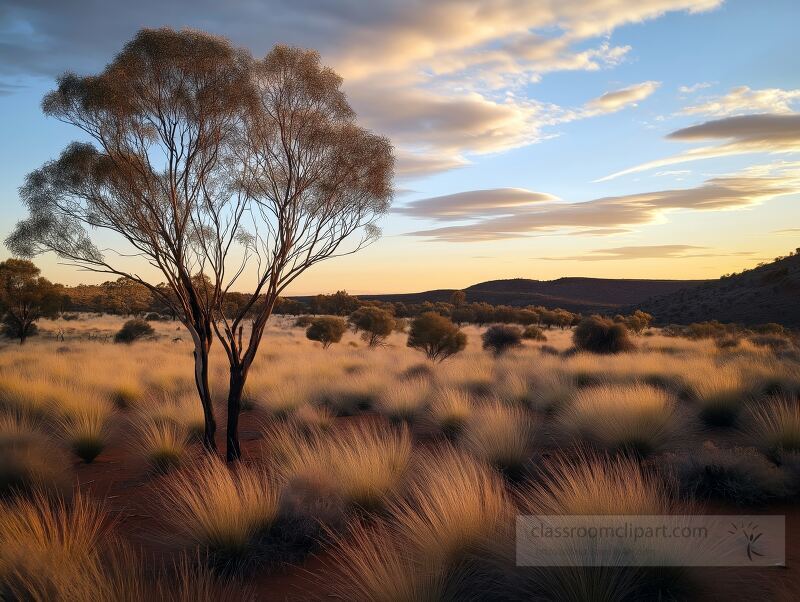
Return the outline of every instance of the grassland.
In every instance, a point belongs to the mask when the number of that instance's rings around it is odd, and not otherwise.
[[[335,597],[351,600],[551,600],[722,599],[734,592],[769,599],[793,599],[800,553],[790,536],[800,528],[800,514],[795,509],[800,489],[800,362],[796,353],[776,352],[745,340],[731,347],[665,336],[655,329],[635,338],[636,350],[611,356],[571,352],[571,331],[549,330],[546,343],[530,342],[497,358],[481,350],[480,328],[466,327],[467,349],[439,365],[406,346],[406,334],[392,333],[384,346],[370,348],[354,333],[325,350],[286,319],[274,317],[247,386],[242,431],[245,460],[236,467],[205,456],[198,441],[203,415],[194,397],[190,341],[175,322],[153,322],[157,337],[125,346],[109,342],[123,319],[83,315],[78,321],[41,321],[42,335],[23,346],[4,341],[0,347],[0,598],[44,600],[294,600]],[[513,520],[518,513],[595,514],[727,513],[771,511],[788,514],[789,569],[703,570],[666,575],[648,568],[529,570],[514,565]],[[215,357],[212,386],[222,417],[227,378],[221,355]],[[64,342],[50,336],[63,329]]]

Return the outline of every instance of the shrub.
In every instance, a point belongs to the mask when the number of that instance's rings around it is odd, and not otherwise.
[[[521,345],[522,332],[519,327],[505,324],[498,324],[490,327],[481,335],[483,349],[492,352],[495,356],[499,356],[511,349]]]
[[[594,353],[611,354],[633,350],[634,346],[630,340],[626,326],[622,323],[616,323],[609,319],[598,316],[592,316],[581,321],[573,332],[573,343],[577,349]]]
[[[0,419],[0,498],[16,493],[32,494],[37,491],[49,495],[69,497],[71,490],[71,469],[62,450],[56,447],[46,435],[35,428],[30,421],[20,416],[2,415]]]
[[[234,472],[220,459],[214,456],[207,456],[194,465],[173,473],[164,483],[160,493],[160,506],[166,530],[178,530],[178,539],[188,544],[203,546],[222,566],[239,564],[246,560],[247,553],[252,547],[256,536],[268,530],[277,516],[280,489],[276,478],[260,468],[239,464]]]
[[[721,449],[711,445],[706,445],[701,452],[682,455],[671,461],[682,487],[688,495],[702,499],[713,499],[725,502],[731,502],[740,506],[753,506],[784,495],[787,490],[784,476],[779,469],[754,450],[747,448]]]
[[[131,343],[142,338],[153,335],[155,331],[151,325],[146,320],[138,319],[133,319],[125,322],[120,330],[115,335],[113,340],[117,343]]]
[[[383,343],[388,336],[394,331],[395,325],[395,321],[393,315],[388,311],[372,306],[364,306],[355,311],[349,316],[348,321],[356,331],[362,331],[362,339],[367,342],[370,347],[374,347]]]
[[[331,344],[340,342],[341,339],[347,328],[345,321],[337,317],[320,317],[313,320],[306,331],[306,336],[309,340],[321,342],[323,347],[326,350]]]
[[[444,360],[461,351],[466,347],[467,339],[465,334],[459,330],[457,326],[448,319],[434,312],[425,312],[412,321],[407,346],[423,351],[428,359],[435,362]]]
[[[547,337],[539,327],[534,325],[529,325],[523,330],[522,335],[522,339],[532,340],[542,342],[547,342]]]
[[[147,321],[160,321],[164,320],[168,318],[156,312],[149,312],[145,314],[144,319]]]
[[[667,445],[676,431],[676,423],[674,403],[668,393],[660,389],[645,385],[604,385],[591,387],[577,391],[570,403],[558,418],[562,428],[576,433],[603,448],[610,450],[628,451],[643,456],[659,450]]]
[[[533,425],[527,410],[495,403],[476,408],[464,432],[463,445],[468,451],[483,461],[495,467],[511,478],[516,478],[520,476],[527,461],[533,438]]]
[[[751,439],[757,447],[780,462],[784,454],[800,452],[800,404],[795,397],[780,396],[756,405],[751,409],[750,423],[747,429]]]
[[[314,317],[309,315],[303,315],[296,318],[294,322],[295,327],[303,328],[307,328],[314,322]]]

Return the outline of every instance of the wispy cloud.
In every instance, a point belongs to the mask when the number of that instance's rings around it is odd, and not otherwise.
[[[682,142],[694,142],[710,140],[723,140],[727,142],[714,146],[697,147],[676,155],[640,164],[611,174],[597,180],[598,182],[607,181],[625,175],[692,161],[725,156],[755,153],[793,153],[800,152],[800,114],[757,114],[728,117],[709,121],[672,132],[666,138]]]
[[[617,90],[608,92],[599,97],[588,102],[587,107],[588,111],[595,111],[598,113],[605,113],[614,112],[626,107],[637,103],[653,94],[660,85],[660,82],[652,81],[647,81],[641,83]]]
[[[740,209],[756,205],[777,197],[800,192],[800,171],[797,163],[776,163],[751,167],[738,173],[710,178],[701,185],[691,188],[671,189],[595,199],[583,202],[567,202],[527,191],[527,202],[509,204],[502,201],[504,190],[475,191],[415,201],[410,215],[441,221],[450,217],[457,224],[413,232],[408,234],[438,241],[459,242],[474,242],[524,237],[557,232],[562,233],[603,232],[611,234],[631,226],[647,224],[664,219],[669,212],[678,210],[711,211]]]
[[[678,244],[660,245],[626,246],[593,250],[580,255],[553,257],[542,257],[538,259],[557,261],[607,261],[653,259],[675,259],[716,257],[733,255],[738,256],[754,255],[752,251],[740,251],[729,253],[711,251],[708,247]]]
[[[735,115],[745,113],[793,113],[793,105],[800,102],[800,89],[788,90],[773,88],[753,90],[746,85],[734,88],[724,95],[706,98],[700,103],[684,108],[680,113],[688,115],[723,116]]]

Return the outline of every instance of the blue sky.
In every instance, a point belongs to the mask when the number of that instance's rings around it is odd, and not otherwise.
[[[541,1],[323,3],[315,1],[226,3],[224,9],[212,1],[159,3],[151,0],[128,4],[81,0],[68,7],[56,2],[6,0],[0,8],[0,30],[6,43],[0,47],[0,236],[4,237],[24,214],[16,193],[26,174],[57,154],[78,132],[42,115],[38,104],[58,73],[68,69],[88,74],[99,69],[142,26],[196,27],[223,35],[261,55],[278,41],[315,48],[345,79],[345,88],[363,124],[392,138],[398,154],[396,210],[383,220],[384,238],[361,254],[322,264],[298,281],[293,293],[309,293],[346,288],[352,292],[389,292],[465,286],[486,279],[518,276],[545,279],[563,276],[702,278],[742,269],[799,246],[793,227],[800,227],[800,43],[796,34],[800,4],[787,0],[760,3],[742,0]],[[40,258],[46,276],[72,284],[98,278],[58,264],[55,258]]]

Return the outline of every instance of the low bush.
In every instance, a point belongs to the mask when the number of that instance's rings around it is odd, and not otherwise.
[[[114,335],[114,342],[119,343],[124,343],[128,344],[148,336],[152,336],[155,332],[152,326],[146,320],[138,319],[133,319],[125,322],[120,330]]]
[[[314,317],[309,315],[303,315],[296,318],[294,322],[294,326],[300,328],[307,328],[314,322]]]
[[[547,342],[547,337],[539,327],[534,325],[529,325],[523,330],[522,334],[522,338],[527,340],[531,340],[539,342]]]
[[[310,340],[320,342],[325,350],[332,344],[339,342],[347,329],[346,323],[343,319],[336,317],[329,317],[328,316],[315,318],[311,323],[306,331],[306,337]]]
[[[670,462],[683,490],[690,496],[701,499],[713,499],[746,507],[761,504],[773,499],[781,497],[787,493],[786,476],[774,465],[757,452],[749,448],[720,449],[712,445],[707,445],[698,453],[690,453],[675,457]]]
[[[629,351],[635,348],[629,336],[627,327],[622,323],[616,323],[609,319],[598,316],[592,316],[581,321],[575,328],[573,334],[573,344],[578,350],[602,354],[612,354]]]
[[[424,353],[429,360],[436,362],[440,362],[463,350],[466,346],[467,338],[465,334],[459,330],[457,326],[448,319],[435,312],[425,312],[411,322],[407,346],[418,349]]]
[[[500,356],[508,351],[521,345],[522,333],[520,327],[504,324],[497,324],[489,327],[481,336],[483,349],[490,352],[496,356]]]
[[[389,312],[380,308],[372,306],[365,306],[358,309],[348,317],[348,321],[356,332],[361,331],[363,340],[371,347],[381,345],[385,340],[395,330],[395,321],[393,315]]]

